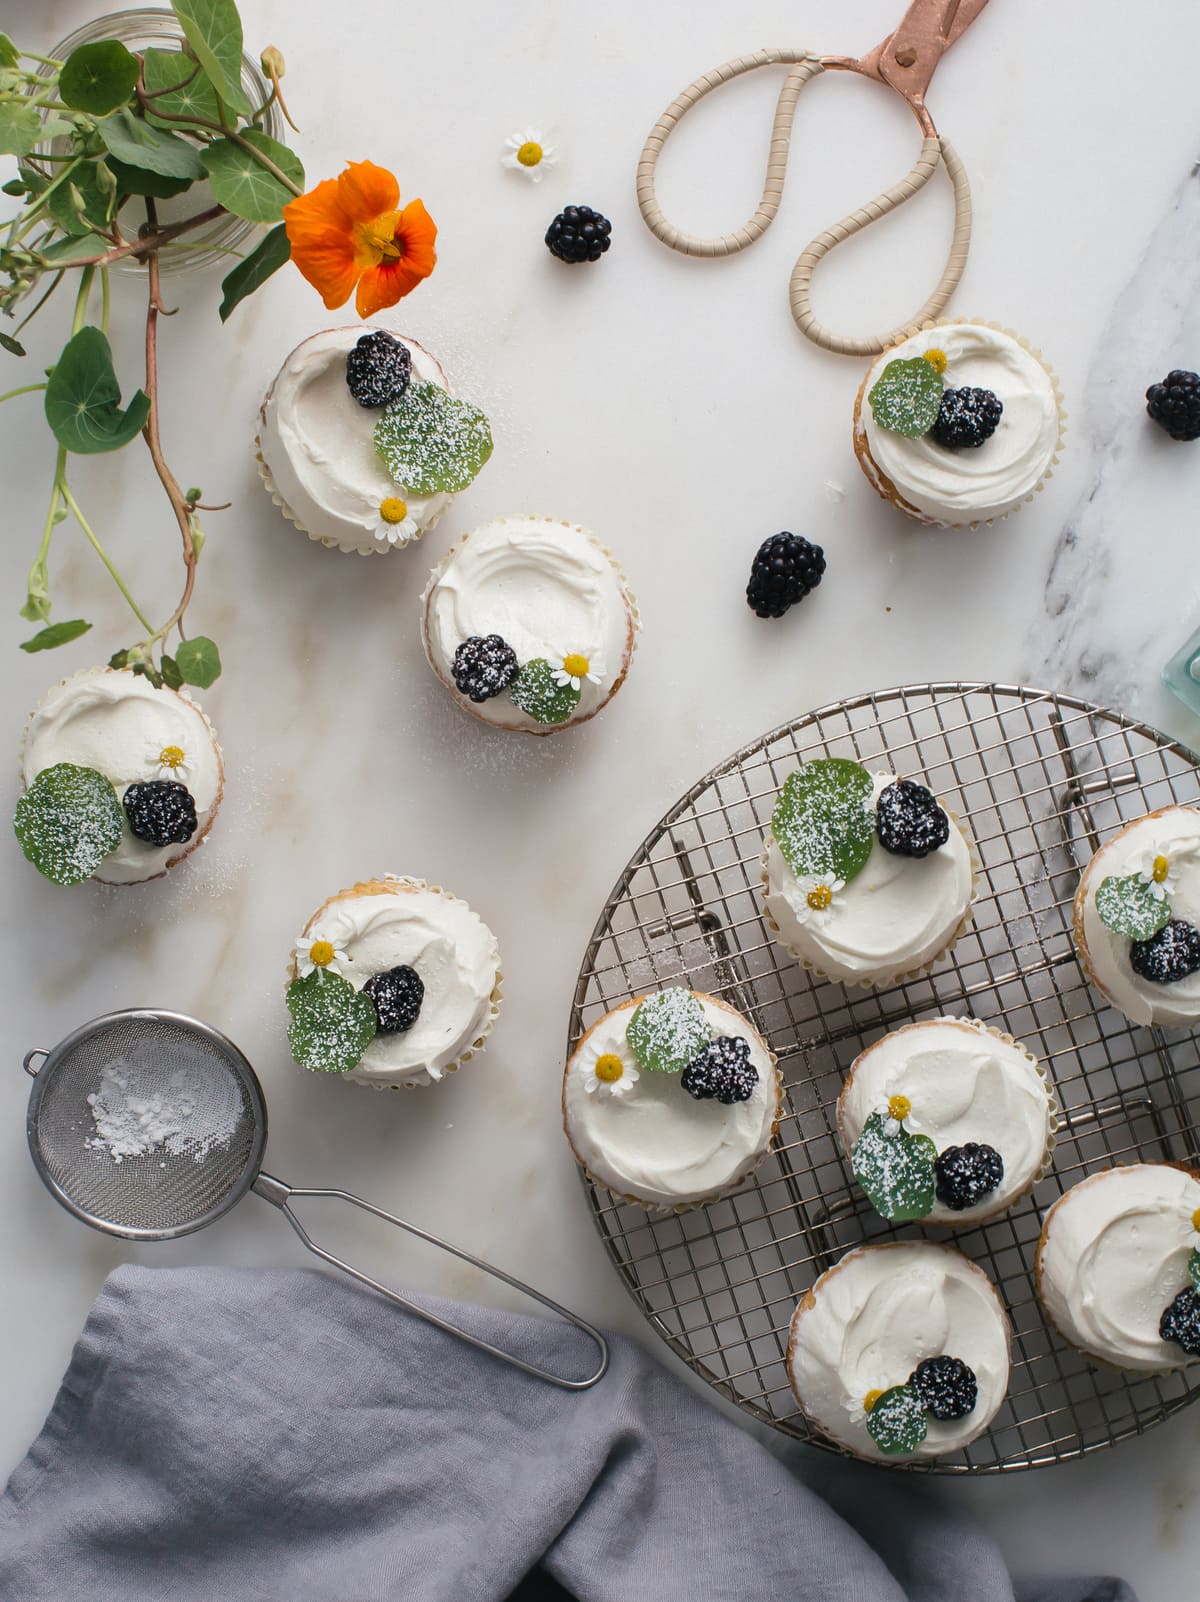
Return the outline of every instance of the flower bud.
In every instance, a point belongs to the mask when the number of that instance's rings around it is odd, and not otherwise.
[[[269,45],[263,51],[260,58],[260,65],[265,75],[270,79],[278,79],[284,76],[286,69],[285,59],[281,51],[273,45]]]

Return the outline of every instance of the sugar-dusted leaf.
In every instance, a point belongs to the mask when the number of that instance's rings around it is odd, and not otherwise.
[[[61,762],[39,773],[17,802],[13,829],[27,859],[52,883],[71,886],[89,878],[121,842],[124,816],[114,788],[110,781],[94,769]]]
[[[108,339],[99,328],[87,325],[71,338],[50,374],[44,398],[46,419],[60,445],[77,454],[96,454],[122,448],[142,430],[149,413],[149,400],[141,390],[137,391],[123,411],[120,406],[120,389],[115,375]]]
[[[205,175],[197,147],[175,133],[155,127],[123,107],[111,115],[96,120],[96,129],[107,150],[120,161],[171,178],[195,180]]]
[[[62,230],[69,235],[84,236],[108,226],[114,212],[117,197],[115,180],[102,163],[89,163],[79,166],[70,179],[51,192],[47,200],[48,209]],[[98,175],[103,170],[108,184]]]
[[[119,194],[128,195],[149,196],[156,199],[170,199],[186,191],[194,180],[187,178],[175,178],[152,172],[145,168],[133,167],[110,154],[104,159],[116,182]]]
[[[91,623],[83,619],[73,619],[51,624],[30,639],[21,643],[20,647],[24,652],[32,653],[55,648],[72,641],[88,631],[92,627]]]
[[[1171,918],[1169,899],[1155,896],[1155,886],[1136,874],[1125,876],[1108,876],[1100,885],[1096,893],[1096,908],[1102,922],[1115,933],[1135,941],[1148,940],[1160,931]]]
[[[219,309],[220,320],[225,321],[239,302],[254,292],[290,258],[290,245],[284,224],[279,224],[268,232],[255,249],[232,269],[222,282],[223,297]]]
[[[936,1198],[936,1147],[928,1137],[910,1134],[901,1127],[894,1136],[884,1133],[885,1120],[874,1112],[868,1119],[854,1147],[851,1160],[855,1177],[878,1214],[893,1222],[909,1221],[928,1217]]]
[[[543,658],[535,658],[523,666],[509,686],[510,697],[520,710],[535,721],[545,725],[559,724],[568,720],[581,699],[581,692],[574,689],[569,683],[561,686],[556,683],[550,663]]]
[[[183,679],[187,683],[200,688],[207,688],[220,676],[221,664],[218,648],[211,639],[198,635],[181,643],[175,655],[175,659]]]
[[[24,104],[20,100],[6,99],[0,101],[0,153],[21,156],[28,154],[39,141],[42,134],[42,120],[37,110]]]
[[[1189,1256],[1188,1265],[1189,1280],[1192,1289],[1200,1295],[1200,1249],[1193,1249]]]
[[[202,160],[215,199],[233,214],[258,223],[278,223],[284,208],[296,195],[260,163],[245,145],[249,145],[265,156],[300,189],[304,183],[304,170],[300,161],[290,149],[255,129],[247,129],[240,137],[244,144],[228,139],[218,139],[204,149]]]
[[[154,97],[148,102],[146,114],[149,120],[159,125],[172,122],[175,118],[199,118],[214,122],[220,122],[220,106],[211,81],[200,64],[181,50],[146,49],[143,53],[143,78],[147,94]]]
[[[674,1073],[682,1071],[712,1038],[713,1032],[699,1000],[690,989],[682,986],[671,986],[646,997],[634,1010],[627,1029],[627,1041],[642,1068],[649,1071]]]
[[[289,1014],[288,1039],[294,1058],[302,1066],[314,1072],[345,1073],[356,1066],[376,1032],[376,1013],[371,999],[339,975],[316,967],[309,975],[291,982],[285,994]]]
[[[933,364],[920,357],[908,359],[897,359],[888,363],[867,397],[876,423],[891,432],[913,438],[926,434],[937,419],[945,383]]]
[[[914,1388],[908,1384],[887,1389],[874,1403],[866,1417],[867,1431],[884,1455],[908,1455],[914,1452],[926,1438],[928,1428],[926,1410]]]
[[[60,98],[70,107],[97,117],[106,115],[130,100],[138,80],[138,62],[126,46],[116,39],[108,39],[81,45],[70,54],[61,71],[58,84]]]
[[[411,382],[401,398],[387,407],[375,426],[374,441],[393,479],[404,488],[423,496],[441,492],[456,493],[468,487],[492,454],[493,442],[487,418],[479,408],[450,394],[435,383]]]
[[[874,783],[869,772],[858,764],[843,758],[819,758],[805,763],[787,778],[779,794],[772,816],[772,832],[787,863],[798,876],[830,874],[849,882],[862,868],[870,855],[875,836],[874,818],[869,806]]]
[[[241,86],[243,43],[242,23],[234,0],[172,0],[172,8],[196,57],[229,111],[240,116],[247,116],[252,108]]]

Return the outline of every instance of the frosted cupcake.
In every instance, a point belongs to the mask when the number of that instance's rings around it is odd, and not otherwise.
[[[99,667],[76,674],[50,690],[25,724],[20,760],[20,776],[24,791],[17,804],[14,828],[25,855],[52,883],[75,884],[90,878],[113,884],[132,884],[159,877],[197,849],[214,822],[223,793],[223,757],[207,717],[186,693],[155,685],[131,671]]]
[[[878,494],[917,520],[945,527],[971,526],[1006,516],[1040,488],[1055,464],[1061,443],[1062,415],[1056,380],[1042,358],[1013,335],[978,321],[936,323],[887,350],[874,363],[860,388],[854,413],[854,447],[861,467]]]
[[[715,998],[678,986],[627,1001],[607,1014],[584,1035],[567,1064],[561,1092],[565,1130],[576,1159],[593,1179],[624,1199],[651,1208],[681,1210],[713,1201],[741,1183],[768,1153],[779,1116],[779,1089],[774,1057],[762,1037],[741,1014]]]
[[[1200,1174],[1174,1165],[1138,1163],[1099,1172],[1072,1187],[1051,1207],[1044,1220],[1035,1263],[1038,1292],[1047,1317],[1064,1338],[1092,1360],[1125,1371],[1153,1373],[1179,1368],[1200,1357]]]
[[[462,538],[432,574],[423,599],[423,641],[431,667],[462,708],[495,727],[545,736],[589,720],[615,696],[629,669],[640,621],[623,573],[612,556],[589,532],[572,524],[536,515],[496,519]]]
[[[810,1422],[830,1439],[867,1461],[928,1460],[965,1447],[987,1429],[1006,1396],[1010,1366],[1010,1326],[999,1297],[987,1275],[957,1250],[927,1241],[858,1247],[825,1272],[800,1301],[792,1319],[787,1354],[788,1375],[797,1403]]]
[[[948,953],[968,921],[974,893],[974,854],[962,825],[928,789],[914,782],[875,772],[840,757],[810,760],[788,777],[780,792],[764,842],[762,887],[768,925],[793,957],[820,976],[850,984],[882,987],[928,968]]]
[[[1050,1166],[1059,1119],[1058,1102],[1036,1058],[1014,1040],[972,1019],[938,1018],[892,1030],[856,1057],[838,1100],[837,1113],[842,1144],[857,1179],[877,1212],[886,1219],[965,1227],[999,1215],[1029,1191]]]
[[[1170,806],[1130,823],[1094,855],[1081,878],[1074,901],[1073,930],[1079,957],[1092,983],[1133,1023],[1160,1026],[1186,1026],[1200,1020],[1200,810]]]
[[[486,417],[478,408],[453,396],[445,373],[436,359],[412,338],[355,326],[324,331],[304,340],[285,361],[262,405],[257,446],[262,479],[283,513],[314,541],[349,552],[383,554],[416,541],[437,523],[459,491],[467,487],[491,455],[492,441]]]
[[[418,879],[388,875],[356,885],[331,897],[308,919],[292,953],[286,999],[290,1016],[289,1040],[296,1062],[313,1071],[340,1074],[354,1082],[381,1087],[423,1085],[441,1080],[482,1048],[494,1024],[502,997],[499,952],[494,935],[465,902]]]

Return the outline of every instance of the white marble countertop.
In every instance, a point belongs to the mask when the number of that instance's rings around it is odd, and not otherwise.
[[[862,364],[815,351],[791,327],[785,291],[792,258],[817,229],[901,175],[917,146],[906,112],[874,86],[843,77],[812,86],[798,113],[789,186],[775,230],[750,254],[726,263],[687,262],[660,249],[637,218],[632,175],[645,131],[683,83],[719,61],[773,42],[858,54],[897,23],[900,0],[766,0],[750,9],[697,0],[686,9],[612,0],[602,7],[464,1],[424,9],[360,0],[351,17],[316,0],[245,0],[248,42],[282,46],[310,180],[367,156],[393,168],[440,223],[440,265],[399,314],[495,422],[495,458],[427,541],[382,563],[323,551],[282,521],[255,479],[252,441],[261,391],[298,339],[337,320],[289,269],[220,330],[215,276],[168,285],[187,313],[163,326],[164,432],[171,461],[231,511],[210,517],[192,625],[220,641],[227,672],[205,699],[227,752],[229,794],[204,852],[166,882],[124,891],[55,891],[3,850],[8,1071],[0,1078],[0,1213],[4,1214],[0,1473],[15,1463],[40,1423],[95,1289],[118,1261],[300,1263],[303,1252],[271,1210],[252,1198],[204,1235],[139,1250],[81,1228],[43,1192],[24,1152],[22,1053],[117,1005],[154,1004],[197,1013],[231,1034],[258,1067],[271,1107],[270,1167],[295,1183],[342,1183],[455,1239],[661,1352],[605,1260],[559,1128],[558,1074],[576,968],[595,915],[632,848],[678,795],[727,752],[788,717],[861,690],[935,678],[997,679],[1079,690],[1197,743],[1200,726],[1157,685],[1159,667],[1200,620],[1193,533],[1200,456],[1145,425],[1141,393],[1170,366],[1200,366],[1194,75],[1200,14],[1185,6],[1138,27],[1121,0],[1070,6],[996,0],[941,68],[929,99],[975,183],[974,251],[953,309],[1015,327],[1053,360],[1072,417],[1066,455],[1045,492],[1006,524],[970,535],[920,531],[878,501],[854,466],[848,423]],[[637,590],[647,626],[631,680],[602,719],[550,742],[497,736],[457,713],[422,661],[415,606],[429,568],[456,534],[491,516],[526,509],[584,522],[618,550]],[[296,1071],[285,1048],[281,969],[305,915],[334,889],[389,869],[443,883],[471,901],[499,935],[507,981],[506,1009],[486,1056],[433,1090],[387,1098]],[[1142,1440],[1053,1471],[928,1489],[970,1503],[1020,1570],[1122,1572],[1149,1602],[1194,1596],[1200,1410],[1188,1411]],[[16,613],[44,511],[52,454],[33,399],[2,413],[7,738],[52,679],[128,643],[118,599],[70,524],[55,537],[56,616],[91,616],[95,632],[53,657],[20,655]],[[759,80],[706,104],[663,166],[663,201],[697,232],[733,227],[755,203],[774,90]],[[867,330],[903,318],[925,294],[949,238],[949,192],[936,182],[904,213],[818,270],[817,307],[834,325]],[[177,587],[175,533],[138,448],[77,466],[77,489],[157,612]],[[830,565],[822,589],[779,624],[756,621],[740,597],[754,548],[783,526],[822,542]],[[614,248],[594,269],[560,270],[540,242],[551,214],[575,199],[613,217]],[[503,137],[528,122],[557,128],[564,161],[539,188],[498,166]],[[370,1236],[373,1265],[451,1294],[488,1295],[463,1268]],[[46,48],[98,9],[84,0],[50,0],[19,26],[32,48]],[[141,286],[123,277],[115,300],[116,345],[141,321]],[[51,314],[30,353],[41,366],[65,337]]]

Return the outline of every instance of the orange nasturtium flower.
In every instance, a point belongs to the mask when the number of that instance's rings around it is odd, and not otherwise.
[[[432,272],[436,261],[435,244],[437,229],[419,198],[399,211],[399,186],[393,174],[368,161],[349,164],[338,178],[325,180],[287,205],[283,213],[292,259],[304,277],[320,292],[327,310],[342,306],[356,290],[356,309],[362,319],[397,302]]]

